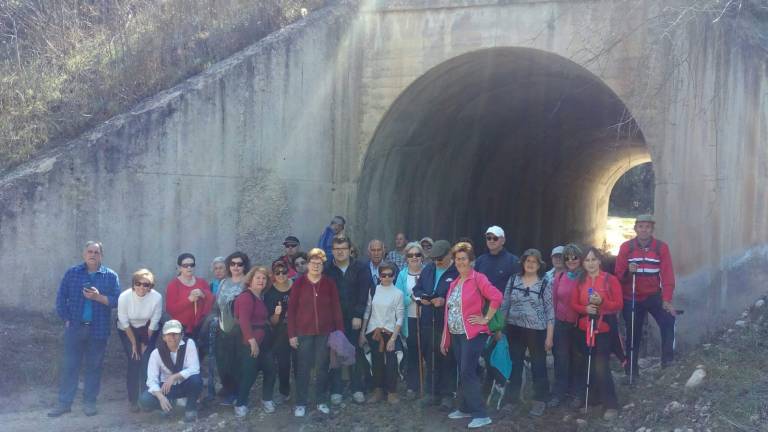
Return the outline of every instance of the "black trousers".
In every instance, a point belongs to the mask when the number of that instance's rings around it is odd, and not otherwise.
[[[518,397],[520,391],[524,366],[524,359],[526,348],[529,352],[531,357],[531,369],[533,378],[534,400],[544,402],[549,399],[549,383],[547,374],[545,342],[546,338],[546,330],[540,330],[530,329],[513,325],[507,325],[506,330],[512,366],[507,394],[514,398]]]
[[[425,375],[425,392],[435,397],[443,397],[452,396],[456,389],[457,371],[455,359],[452,351],[445,355],[440,352],[440,346],[443,330],[443,325],[438,321],[433,328],[431,321],[426,326],[423,320],[420,330],[421,350],[426,364]]]
[[[553,348],[554,364],[554,374],[553,395],[561,400],[574,393],[573,388],[573,378],[574,344],[576,328],[574,323],[570,323],[565,321],[556,320],[554,327],[554,344]]]
[[[147,367],[150,354],[154,350],[159,331],[155,331],[151,337],[146,336],[148,335],[146,325],[143,330],[134,328],[132,329],[137,342],[139,351],[143,343],[146,347],[145,352],[139,352],[140,357],[137,361],[131,357],[132,349],[130,341],[125,331],[118,329],[118,332],[122,345],[125,354],[128,359],[126,385],[129,400],[132,404],[136,404],[140,393],[146,389]]]
[[[373,339],[373,333],[366,334],[366,337],[371,348],[371,356],[373,379],[373,388],[381,389],[386,393],[397,393],[398,365],[396,351],[402,348],[397,340],[395,351],[386,351],[386,345],[392,337],[392,333],[382,333],[383,342],[384,348],[381,352],[379,342]]]
[[[662,365],[672,361],[674,356],[674,337],[675,317],[662,307],[662,303],[661,292],[647,298],[640,302],[635,302],[635,316],[634,341],[632,338],[632,300],[625,300],[622,313],[625,322],[627,345],[629,352],[634,352],[634,366],[633,370],[634,374],[638,374],[639,370],[637,366],[639,350],[642,340],[642,331],[646,318],[649,313],[653,316],[660,330],[662,350],[661,357]],[[629,365],[627,363],[626,370],[629,374]]]
[[[590,378],[590,405],[596,404],[599,399],[605,408],[618,409],[618,402],[610,366],[610,357],[612,349],[611,333],[598,333],[595,338],[595,345],[592,349],[592,354]],[[575,366],[574,370],[576,397],[584,398],[587,385],[586,380],[588,359],[590,351],[586,343],[586,333],[578,328],[574,334],[574,344],[576,348],[574,360]]]
[[[279,380],[279,390],[280,394],[286,397],[290,395],[290,376],[292,365],[294,372],[294,379],[297,372],[296,365],[296,351],[290,347],[286,324],[280,324],[274,328],[274,342],[272,350]]]

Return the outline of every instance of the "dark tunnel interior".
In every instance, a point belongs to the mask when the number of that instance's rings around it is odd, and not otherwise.
[[[412,238],[429,237],[453,240],[466,235],[482,246],[484,229],[495,224],[505,228],[508,248],[517,253],[531,246],[546,250],[554,244],[573,241],[601,246],[611,190],[620,176],[634,166],[651,160],[641,131],[621,99],[597,77],[579,65],[557,55],[527,48],[496,48],[467,53],[435,67],[411,84],[391,106],[376,130],[366,155],[359,182],[357,218],[364,238],[382,238],[390,243],[396,231],[404,231]]]

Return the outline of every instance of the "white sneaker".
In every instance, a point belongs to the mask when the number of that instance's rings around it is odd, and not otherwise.
[[[456,410],[451,412],[448,416],[449,419],[457,419],[470,418],[471,414],[464,412],[460,410]]]
[[[234,415],[239,418],[244,417],[247,415],[248,410],[247,406],[235,406],[234,409]]]
[[[468,424],[468,428],[472,429],[474,428],[478,428],[489,425],[493,422],[492,421],[489,417],[486,417],[482,418],[473,418],[471,422]]]
[[[363,393],[358,391],[358,392],[353,393],[353,399],[356,403],[361,404],[365,402],[365,397]]]
[[[342,402],[343,398],[341,394],[331,394],[330,400],[333,405],[340,405]]]
[[[296,406],[294,409],[294,416],[297,417],[303,417],[305,416],[306,408],[305,406]]]
[[[262,401],[262,404],[264,412],[270,414],[275,412],[275,406],[274,402],[270,400],[271,401]]]
[[[317,406],[317,410],[324,414],[330,414],[330,410],[327,404],[318,404]]]
[[[183,398],[178,398],[176,401],[177,406],[182,407],[186,407],[187,403],[187,398],[185,397]]]

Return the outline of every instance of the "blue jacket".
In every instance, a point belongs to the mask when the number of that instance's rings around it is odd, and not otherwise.
[[[502,249],[496,256],[489,253],[484,254],[477,258],[475,262],[474,269],[479,272],[484,274],[495,287],[503,294],[508,282],[512,275],[519,273],[521,268],[519,258],[505,249]]]
[[[447,269],[440,278],[435,288],[436,265],[433,263],[428,263],[423,269],[420,277],[413,290],[414,297],[421,297],[425,296],[445,298],[450,284],[454,280],[458,277],[458,272],[454,264]],[[444,318],[444,306],[437,308],[431,305],[421,305],[420,323],[421,327],[431,327],[433,319],[438,327],[441,328]]]
[[[408,293],[407,287],[408,269],[406,266],[398,274],[395,284],[396,287],[402,292],[404,300],[405,319],[403,321],[400,332],[404,338],[408,338],[408,319],[407,315],[409,306],[412,300]]]

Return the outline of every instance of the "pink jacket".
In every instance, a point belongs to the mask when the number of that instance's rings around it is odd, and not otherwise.
[[[467,339],[472,339],[481,333],[490,334],[490,332],[487,325],[481,325],[471,324],[467,319],[473,315],[483,315],[484,301],[488,300],[492,308],[498,309],[503,301],[503,295],[498,289],[494,287],[484,274],[471,270],[462,287],[461,295],[462,305],[462,313]],[[441,346],[447,351],[450,346],[450,340],[448,328],[448,308],[446,305],[444,313],[444,325]],[[453,290],[462,279],[458,276],[450,285],[445,298],[449,298]]]
[[[573,310],[571,306],[572,292],[579,283],[578,277],[575,279],[570,279],[566,270],[557,276],[553,282],[553,300],[555,312],[555,316],[557,320],[575,324],[579,317],[577,312]]]

